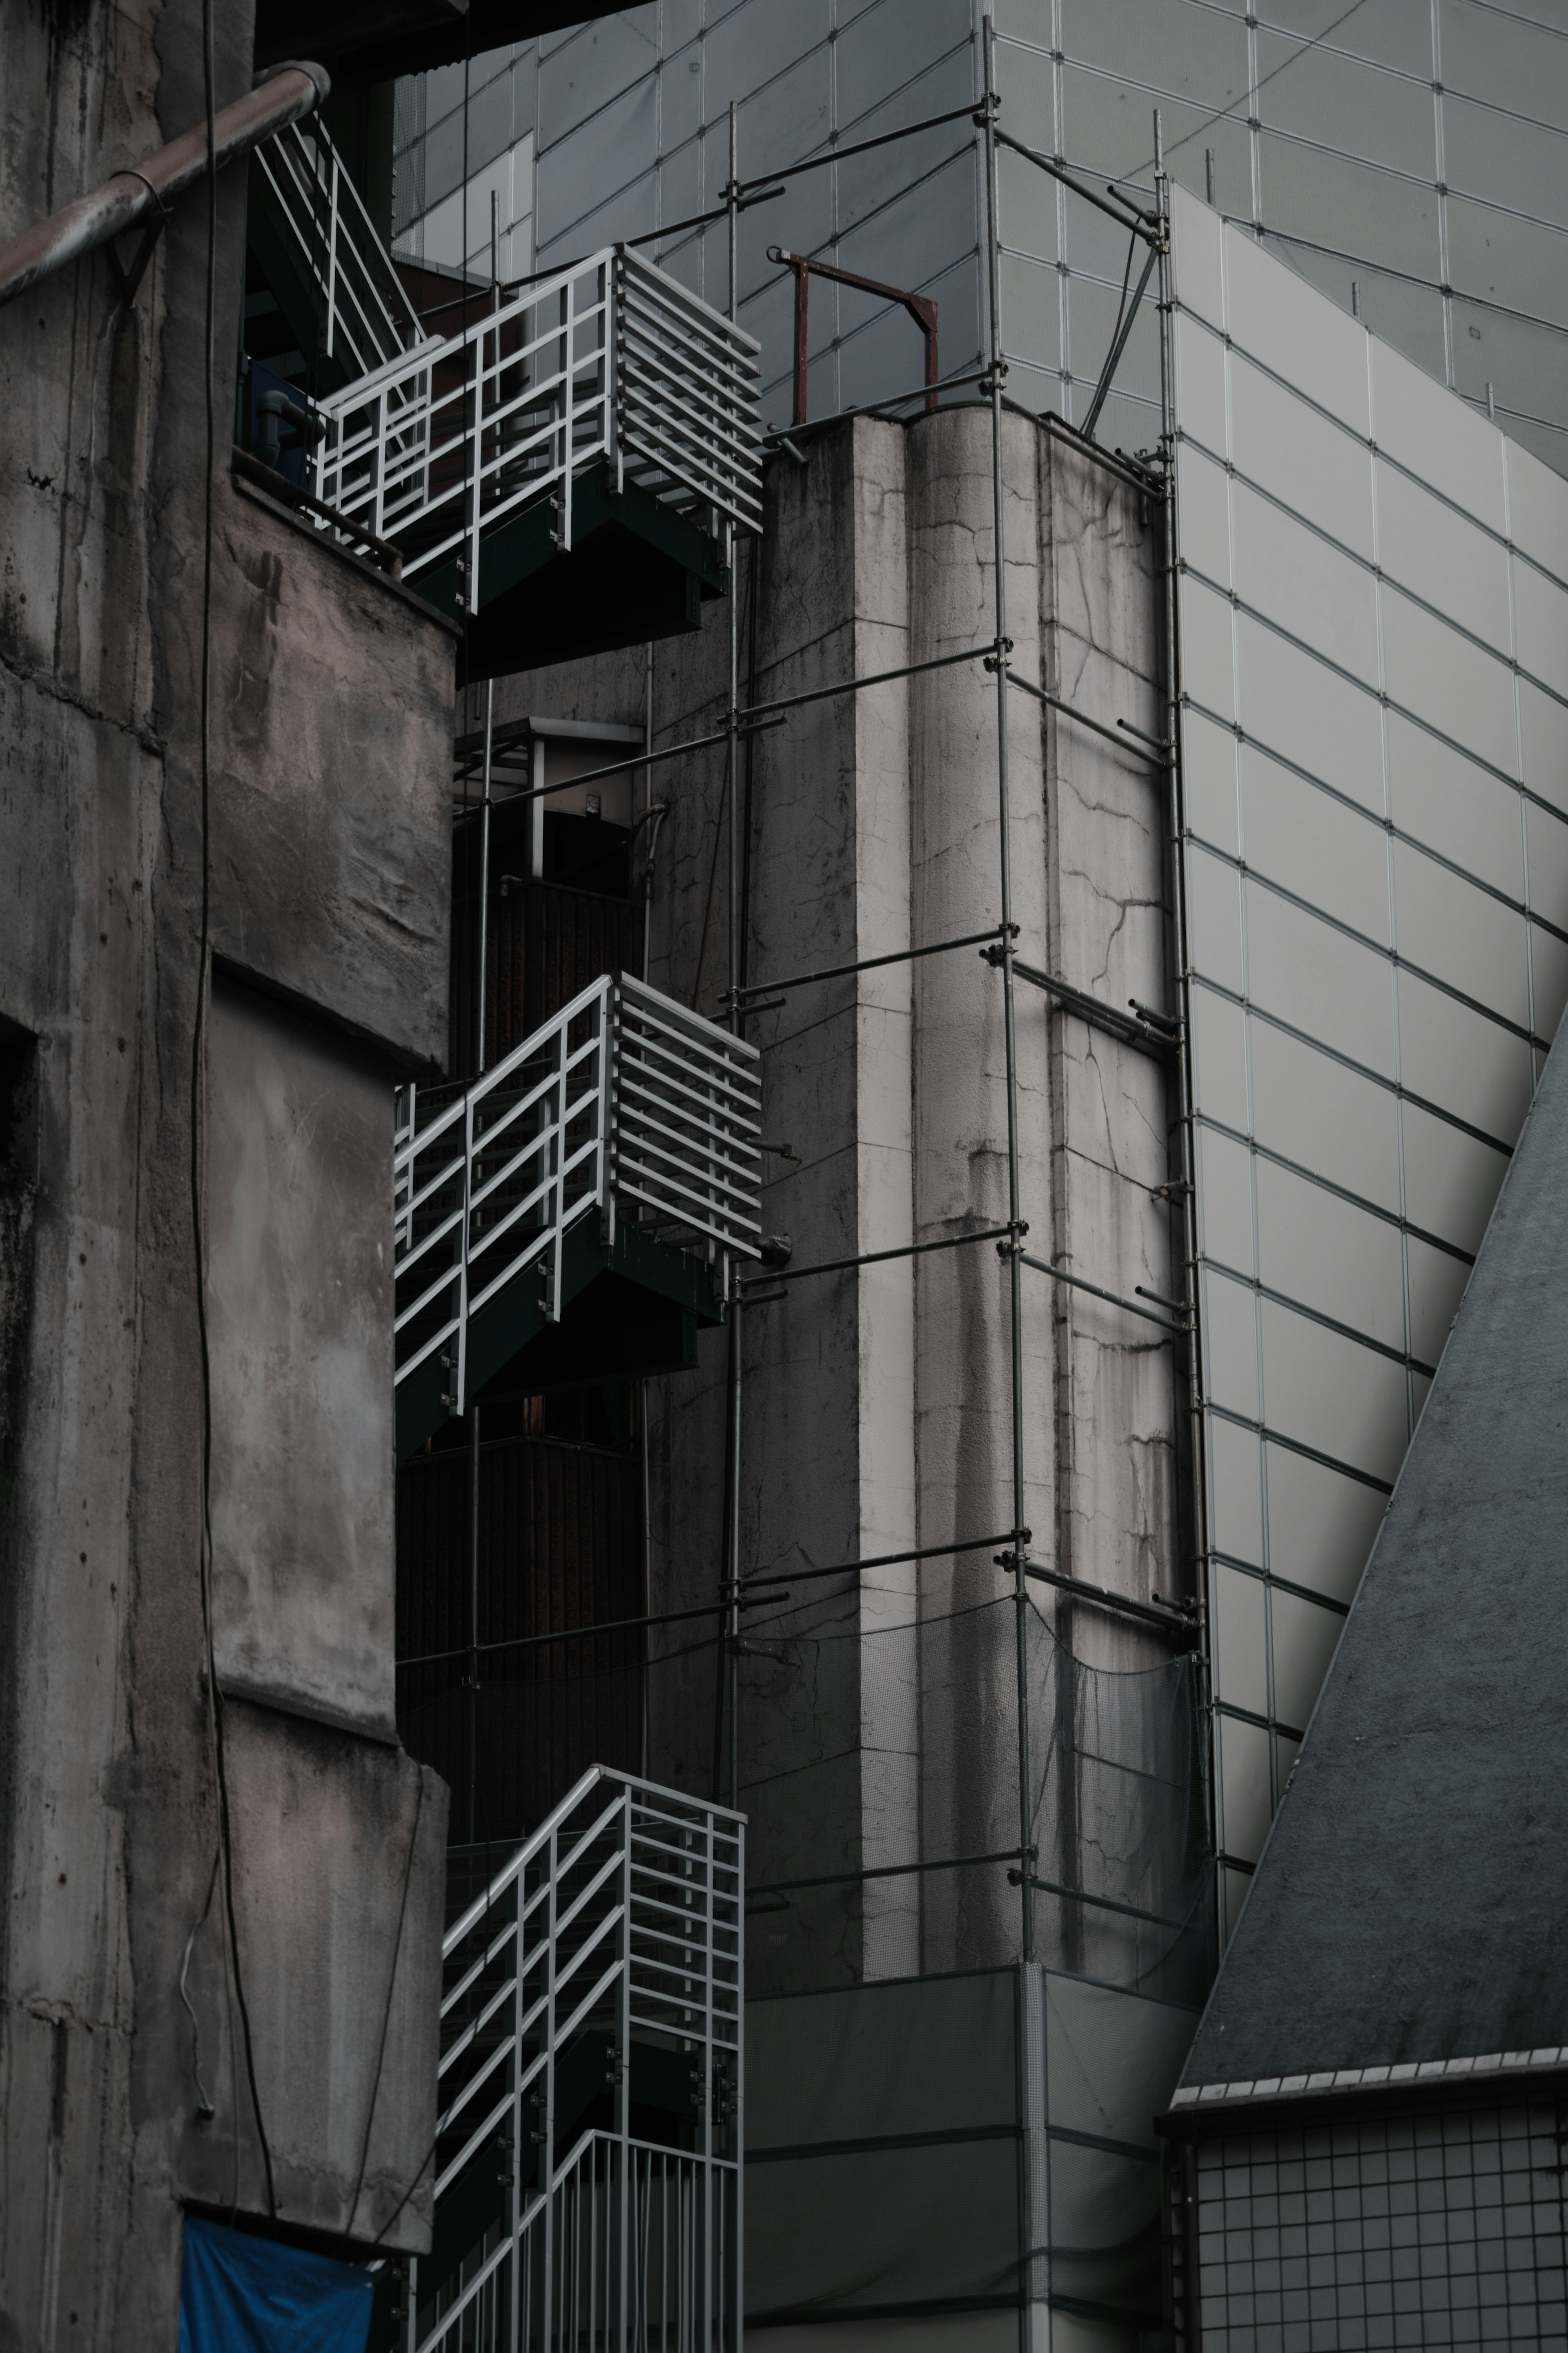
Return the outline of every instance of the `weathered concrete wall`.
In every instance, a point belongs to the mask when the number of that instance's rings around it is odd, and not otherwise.
[[[200,966],[200,694],[205,529],[206,206],[199,189],[177,206],[133,306],[121,306],[102,258],[83,262],[0,313],[0,1012],[37,1097],[25,1136],[32,1230],[23,1310],[8,1317],[16,1404],[0,1520],[0,2343],[128,2348],[173,2343],[183,2200],[261,2197],[244,2069],[230,2070],[217,1902],[207,1907],[218,1821],[201,1570],[204,1400],[192,1208],[192,1049]],[[214,944],[339,1025],[344,1093],[358,1103],[439,1049],[450,638],[432,617],[229,491],[221,471],[234,396],[244,170],[221,181],[213,336],[217,456],[211,638]],[[399,1974],[355,2234],[368,2239],[426,2156],[434,2099],[426,2030],[414,2030],[441,1923],[434,1859],[444,1837],[445,1791],[388,1744],[307,1723],[316,1663],[284,1655],[272,1709],[226,1708],[242,1972],[285,2218],[328,2232],[345,2228],[351,2120],[368,2115],[412,1810],[425,1794]],[[112,13],[0,5],[0,222],[19,228],[201,119],[201,14],[193,0],[139,0]],[[300,1203],[276,1222],[273,1304],[318,1311],[322,1236],[299,1268]],[[216,12],[218,104],[250,86],[249,10]],[[362,1525],[344,1613],[391,1589],[390,1539]],[[384,1377],[384,1322],[342,1339],[338,1394]],[[215,1371],[216,1450],[229,1460],[269,1445]],[[360,1227],[390,1246],[389,1194],[364,1145]],[[178,1991],[186,1949],[203,2077],[217,2113],[198,2117],[192,2020]],[[282,1429],[273,1465],[279,1511],[300,1511]],[[428,2214],[414,2198],[393,2236],[416,2239]],[[208,1127],[215,1173],[224,1159],[221,1118]],[[364,1493],[390,1461],[354,1466]]]
[[[342,1034],[220,979],[213,992],[207,1133],[208,1306],[214,1419],[212,1499],[215,1651],[224,1689],[395,1737],[393,1495],[386,1467],[394,1452],[390,1197],[392,1090]]]
[[[763,1881],[1010,1848],[1018,1842],[1016,1656],[1010,1609],[938,1625],[1008,1590],[987,1548],[798,1588],[789,1607],[748,1628],[742,1674],[742,1800],[752,1819],[752,1877]],[[743,1571],[789,1572],[993,1534],[1012,1523],[1008,1271],[991,1242],[796,1283],[745,1316],[742,1494]],[[763,1229],[791,1235],[796,1266],[1003,1224],[1008,1215],[1001,981],[973,947],[813,987],[751,1017],[764,1082],[765,1157]],[[749,978],[755,981],[984,931],[1000,920],[996,683],[977,660],[801,708],[751,752]],[[762,701],[987,643],[994,634],[990,417],[972,407],[899,427],[860,418],[807,436],[807,465],[770,464],[764,539],[742,556],[738,609],[743,701]],[[1176,1589],[1171,1348],[1153,1327],[1024,1270],[1025,1514],[1035,1558],[1138,1598]],[[1162,772],[1014,691],[1007,701],[1014,916],[1021,956],[1121,1008],[1169,1002]],[[1169,1250],[1166,1066],[1017,986],[1021,1202],[1031,1250],[1122,1294],[1180,1289]],[[1027,418],[1007,416],[1004,441],[1008,617],[1014,667],[1096,717],[1160,732],[1153,522],[1132,488]],[[763,1991],[1004,1959],[1016,1950],[1020,1898],[996,1869],[810,1892],[752,1922],[750,1982]],[[710,1599],[723,1566],[725,1337],[710,1335],[699,1374],[655,1384],[649,1409],[655,1607]],[[659,841],[650,957],[654,982],[715,1012],[727,963],[729,850],[721,752],[654,771],[653,797],[669,807]],[[706,1788],[713,1765],[712,1650],[655,1668],[650,1770]],[[655,649],[656,742],[680,741],[721,723],[728,672],[727,613],[712,607],[701,636]],[[527,675],[505,691],[506,711],[638,723],[646,680],[641,653]],[[1160,1638],[1036,1585],[1039,1611],[1080,1657],[1133,1671],[1167,1655]],[[1114,1962],[1112,1944],[1040,1898],[1036,1929],[1053,1959]],[[1065,1808],[1048,1874],[1081,1883],[1095,1831]],[[686,1627],[663,1639],[671,1656],[692,1647]]]

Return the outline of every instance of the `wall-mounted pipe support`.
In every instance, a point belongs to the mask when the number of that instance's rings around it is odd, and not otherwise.
[[[130,229],[165,215],[170,205],[208,170],[207,126],[205,122],[110,178],[103,185],[0,247],[0,306]],[[316,63],[285,65],[258,88],[216,114],[212,123],[214,164],[218,169],[322,104],[331,90],[328,71]]]

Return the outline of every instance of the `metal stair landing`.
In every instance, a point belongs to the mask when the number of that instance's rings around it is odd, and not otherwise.
[[[720,1320],[731,1260],[760,1256],[760,1059],[758,1050],[630,976],[603,976],[466,1090],[406,1088],[400,1096],[395,1147],[395,1370],[398,1455],[403,1460],[498,1378],[512,1387],[663,1368],[693,1360],[696,1323]]]

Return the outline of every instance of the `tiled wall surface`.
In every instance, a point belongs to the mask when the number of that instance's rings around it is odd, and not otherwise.
[[[1471,2347],[1568,2348],[1562,2121],[1554,2106],[1521,2106],[1330,2126],[1199,2144],[1202,2344],[1206,2353],[1357,2353],[1363,2348]]]
[[[1189,955],[1192,966],[1222,1850],[1243,1866],[1256,1860],[1432,1376],[1568,991],[1568,495],[1558,477],[1194,199],[1177,195],[1175,356]],[[1231,1917],[1247,1879],[1230,1875]]]
[[[1150,185],[1155,107],[1174,179],[1239,221],[1419,365],[1484,409],[1489,392],[1511,435],[1568,471],[1568,23],[1557,0],[1268,0],[1254,13],[1238,0],[995,0],[1005,127],[1098,180]],[[714,205],[727,175],[727,106],[737,100],[743,177],[967,103],[977,89],[975,0],[656,0],[650,5],[445,69],[401,90],[396,227],[415,242],[426,215],[534,133],[539,262],[564,261]],[[764,343],[773,417],[786,417],[789,290],[765,250],[775,242],[937,297],[946,367],[963,367],[978,349],[977,186],[971,129],[965,121],[804,179],[742,225],[742,322]],[[1013,156],[1002,181],[1004,332],[1016,396],[1081,422],[1110,340],[1127,250],[1109,220]],[[813,292],[813,416],[918,381],[913,327],[868,298],[822,286]],[[1157,432],[1157,339],[1144,316],[1129,343],[1100,438],[1136,449]],[[728,301],[723,231],[670,239],[654,255],[712,301]],[[470,249],[489,248],[489,180],[469,203]]]

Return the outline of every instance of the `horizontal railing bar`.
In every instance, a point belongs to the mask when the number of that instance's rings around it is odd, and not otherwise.
[[[743,1229],[736,1222],[721,1223],[715,1219],[703,1219],[688,1213],[679,1206],[630,1182],[617,1181],[616,1192],[659,1213],[660,1221],[677,1230],[702,1233],[729,1250],[754,1258],[760,1256],[760,1250],[751,1246],[749,1237],[761,1234],[760,1224],[748,1219]]]
[[[439,2015],[444,2018],[471,1988],[478,1978],[503,1949],[507,1942],[518,1933],[518,1924],[515,1915],[506,1920],[501,1929],[453,1988],[442,1997]]]
[[[720,1060],[761,1068],[757,1050],[692,1008],[678,1006],[633,975],[622,973],[616,983],[616,997],[623,1011],[629,1007],[659,1028],[671,1027],[673,1017],[679,1017],[679,1024],[697,1034],[698,1040]]]

